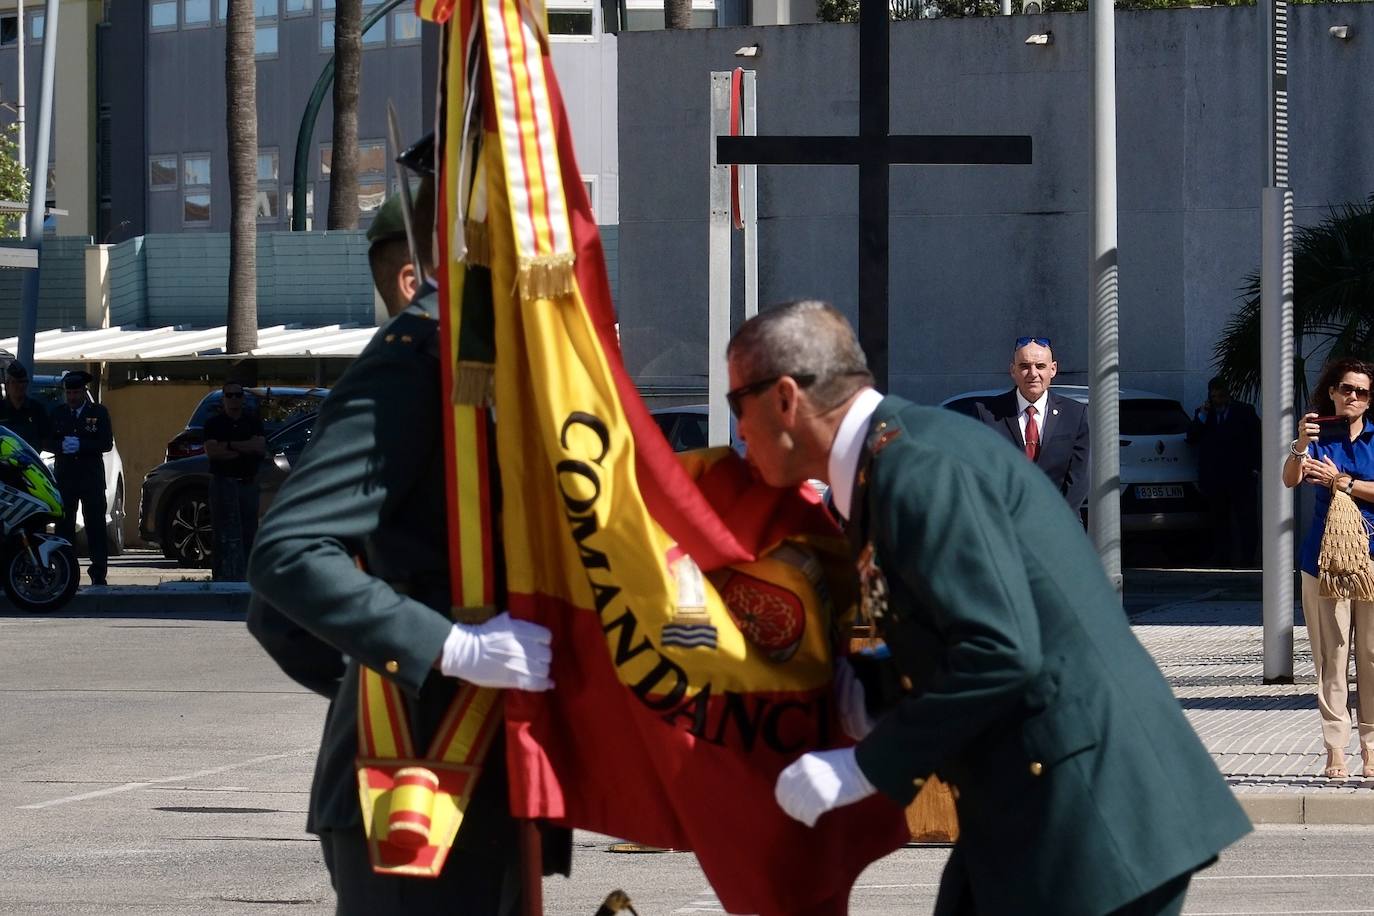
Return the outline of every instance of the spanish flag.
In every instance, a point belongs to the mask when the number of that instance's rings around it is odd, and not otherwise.
[[[507,695],[504,706],[513,813],[695,853],[724,907],[735,914],[844,914],[853,881],[867,864],[901,845],[908,836],[901,808],[881,797],[827,814],[813,829],[792,820],[776,805],[772,788],[781,769],[806,751],[845,744],[831,697],[832,654],[846,644],[856,589],[842,536],[812,492],[769,489],[728,449],[675,457],[654,423],[621,363],[601,243],[573,154],[572,138],[548,53],[546,18],[541,0],[459,0],[445,28],[440,121],[440,282],[456,417],[491,395],[500,511],[479,500],[450,497],[455,514],[475,504],[453,528],[479,571],[493,552],[504,559],[503,597],[513,613],[548,626],[553,633],[553,692]],[[481,482],[486,453],[459,421],[451,448],[453,475]],[[480,524],[499,529],[499,544],[482,546]],[[468,589],[471,602],[491,593]]]

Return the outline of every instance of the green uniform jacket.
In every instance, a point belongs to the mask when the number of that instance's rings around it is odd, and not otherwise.
[[[333,694],[316,769],[307,828],[313,832],[352,826],[362,821],[356,780],[358,672],[360,662],[390,678],[404,690],[417,753],[426,750],[459,684],[432,668],[450,631],[440,369],[437,354],[437,321],[415,304],[383,326],[323,402],[313,436],[263,520],[250,559],[248,577],[256,595],[249,627],[288,674],[325,694]],[[454,849],[494,847],[515,853],[515,823],[508,815],[503,744],[498,740],[489,753]],[[272,611],[275,607],[286,619],[344,655],[347,666],[335,685],[327,653]],[[367,572],[355,565],[361,555]]]
[[[952,412],[886,397],[872,418],[854,498],[851,537],[856,546],[872,543],[891,598],[877,623],[910,690],[857,747],[858,764],[876,788],[905,804],[933,771],[956,788],[960,834],[951,868],[962,869],[980,914],[1105,914],[1185,872],[1201,867],[1250,826],[1149,654],[1137,641],[1078,518],[1040,470],[989,428]]]

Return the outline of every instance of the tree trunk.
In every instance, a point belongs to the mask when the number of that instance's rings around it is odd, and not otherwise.
[[[329,202],[327,229],[356,228],[359,220],[358,197],[358,104],[362,54],[361,47],[362,0],[337,0],[335,15],[335,75],[333,85],[333,124]]]
[[[691,28],[692,0],[665,0],[665,28],[670,29],[686,29]]]
[[[226,345],[227,353],[242,353],[257,347],[256,256],[257,232],[257,156],[258,152],[254,4],[253,0],[229,0],[227,26],[226,75],[228,157],[231,207],[229,276]]]

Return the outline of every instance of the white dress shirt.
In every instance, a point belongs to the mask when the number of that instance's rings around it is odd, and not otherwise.
[[[1049,391],[1045,390],[1037,401],[1033,402],[1028,401],[1017,388],[1016,394],[1019,410],[1018,421],[1023,443],[1025,443],[1025,434],[1027,423],[1027,408],[1033,404],[1036,409],[1036,420],[1039,432],[1039,436],[1042,443],[1046,440],[1046,431],[1048,426],[1049,418],[1047,407]]]
[[[854,400],[838,428],[829,453],[828,470],[832,501],[838,512],[846,519],[850,518],[854,484],[858,464],[872,415],[883,398],[881,393],[870,387],[862,390]]]

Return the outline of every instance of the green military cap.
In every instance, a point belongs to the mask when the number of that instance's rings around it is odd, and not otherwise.
[[[366,234],[367,241],[373,245],[390,240],[406,238],[406,229],[399,192],[389,195],[378,209]]]

